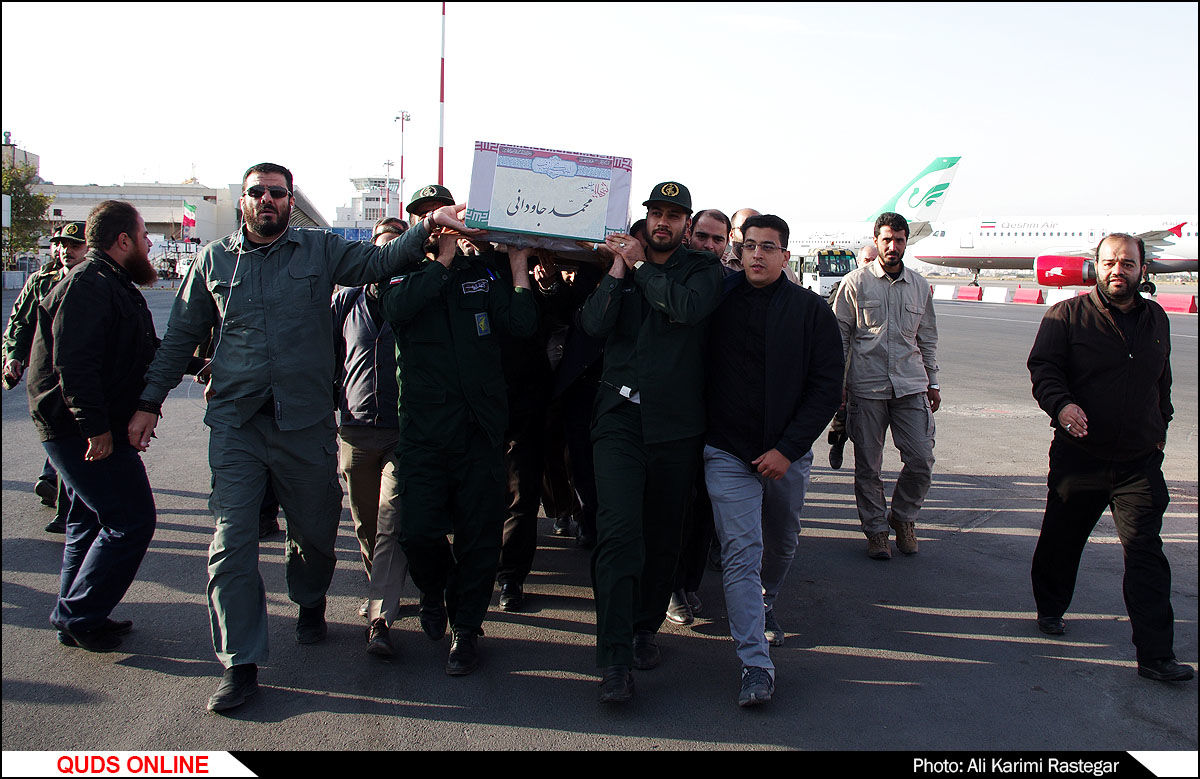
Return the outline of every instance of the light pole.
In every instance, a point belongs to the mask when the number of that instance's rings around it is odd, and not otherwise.
[[[404,125],[406,121],[411,121],[411,116],[409,112],[401,109],[393,120],[400,122],[401,133],[400,176],[400,204],[403,209],[405,176],[404,169]]]
[[[390,169],[395,163],[390,160],[386,160],[384,164],[385,166],[385,207],[383,217],[385,218],[390,216]]]

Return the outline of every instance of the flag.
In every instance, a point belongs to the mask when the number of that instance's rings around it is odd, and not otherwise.
[[[191,204],[184,200],[183,205],[182,225],[186,227],[190,226],[194,227],[196,224],[196,206]]]

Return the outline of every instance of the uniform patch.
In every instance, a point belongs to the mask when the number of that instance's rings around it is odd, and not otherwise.
[[[490,321],[486,312],[480,312],[475,314],[475,321],[478,336],[483,336],[490,335],[491,333]]]
[[[392,277],[389,281],[389,286],[398,284],[402,282],[407,278],[407,274]]]
[[[481,279],[471,282],[466,282],[462,284],[462,290],[464,294],[469,294],[483,292],[487,292],[489,287],[488,279]]]

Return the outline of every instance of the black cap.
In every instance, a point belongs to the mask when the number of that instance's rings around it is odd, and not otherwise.
[[[653,202],[664,202],[682,207],[690,214],[693,210],[690,192],[687,187],[677,182],[669,181],[658,184],[654,187],[648,199],[642,203],[646,206]]]
[[[408,213],[416,215],[418,211],[433,202],[443,205],[455,205],[455,201],[449,189],[437,184],[430,184],[414,193],[406,209]]]
[[[55,232],[50,240],[50,243],[69,241],[82,244],[86,242],[85,235],[85,222],[77,221],[66,223]]]

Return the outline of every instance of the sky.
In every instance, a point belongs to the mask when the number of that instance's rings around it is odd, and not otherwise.
[[[935,156],[963,156],[942,218],[985,218],[1015,214],[1194,214],[1197,209],[1197,4],[652,4],[446,4],[445,185],[465,201],[475,140],[633,158],[633,214],[656,182],[675,179],[690,187],[696,208],[756,208],[793,222],[865,219]],[[182,181],[193,176],[212,188],[236,182],[246,167],[261,160],[282,163],[328,221],[355,194],[349,178],[400,173],[400,109],[412,114],[403,136],[405,195],[437,179],[441,3],[2,4],[2,123],[18,146],[40,156],[42,178],[60,184]]]

